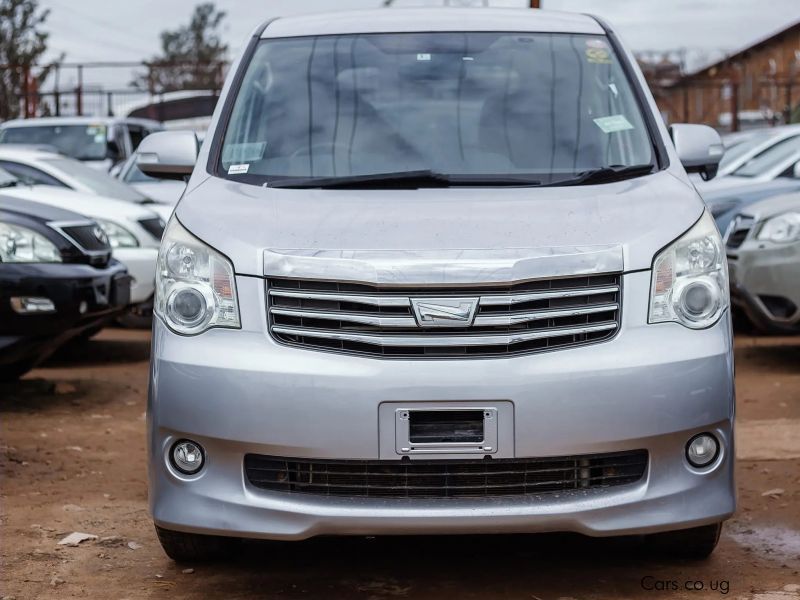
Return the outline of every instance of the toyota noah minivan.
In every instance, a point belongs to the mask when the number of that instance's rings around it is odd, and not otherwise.
[[[593,536],[637,535],[655,547],[689,557],[706,557],[717,544],[722,523],[734,512],[734,384],[727,267],[720,236],[686,172],[713,178],[723,148],[715,131],[701,125],[674,125],[668,132],[631,54],[608,25],[590,16],[535,11],[475,9],[381,10],[274,19],[257,28],[230,73],[202,148],[191,132],[160,132],[147,137],[138,149],[138,167],[151,177],[190,179],[164,236],[158,260],[148,414],[150,507],[163,548],[176,561],[220,556],[239,538],[298,540],[321,535],[470,534],[570,531]]]

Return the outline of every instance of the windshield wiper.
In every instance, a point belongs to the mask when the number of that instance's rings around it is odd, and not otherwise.
[[[553,186],[587,185],[619,181],[652,173],[655,168],[654,164],[646,164],[623,166],[619,165],[594,169],[580,173],[574,178],[556,181],[549,185]]]
[[[405,188],[467,186],[538,186],[541,182],[524,176],[496,175],[488,174],[448,175],[428,170],[418,170],[416,171],[407,171],[336,177],[287,178],[268,181],[266,187],[285,188],[322,188],[326,189],[371,188]]]

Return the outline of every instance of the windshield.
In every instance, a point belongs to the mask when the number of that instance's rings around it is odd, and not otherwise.
[[[46,125],[11,127],[0,130],[0,143],[31,144],[45,144],[53,147],[60,153],[81,160],[104,160],[107,155],[107,127],[102,124],[82,125]]]
[[[761,145],[771,137],[775,135],[774,130],[767,130],[755,134],[736,144],[727,149],[720,162],[719,169],[722,170],[726,168],[756,148]]]
[[[733,172],[734,175],[745,177],[757,177],[768,172],[775,167],[780,165],[792,156],[800,152],[800,135],[794,137],[785,139],[777,143],[760,153]]]
[[[0,188],[9,187],[13,187],[19,183],[19,179],[5,169],[0,166]]]
[[[134,189],[114,178],[107,173],[90,167],[70,158],[49,158],[42,161],[47,164],[75,179],[98,195],[134,202],[144,202],[147,198]]]
[[[542,185],[573,178],[582,173],[607,167],[643,166],[653,162],[653,146],[633,93],[619,61],[605,37],[561,34],[499,33],[444,33],[374,34],[309,37],[262,41],[252,57],[234,104],[221,151],[221,174],[255,184],[289,178],[348,178],[383,173],[426,172],[450,176],[467,176],[471,184],[482,174],[489,178],[526,176]]]

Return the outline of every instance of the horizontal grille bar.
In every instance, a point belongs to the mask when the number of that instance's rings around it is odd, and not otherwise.
[[[647,469],[648,453],[644,449],[624,452],[548,458],[384,461],[332,460],[316,460],[247,455],[244,462],[245,475],[252,486],[272,491],[330,496],[392,498],[437,498],[519,496],[577,489],[605,488],[633,483],[641,479]]]
[[[272,278],[267,281],[269,331],[279,341],[289,345],[324,350],[331,350],[389,358],[400,357],[495,356],[537,352],[601,341],[612,338],[619,327],[621,303],[620,275],[610,274],[530,281],[504,285],[433,287],[378,286],[360,283]]]
[[[466,335],[460,334],[430,336],[425,334],[413,335],[382,335],[349,333],[331,330],[299,329],[280,326],[273,326],[273,331],[280,334],[341,340],[384,346],[402,347],[437,346],[479,346],[508,345],[532,340],[566,336],[572,336],[614,330],[618,325],[613,322],[581,327],[523,332],[505,335]]]

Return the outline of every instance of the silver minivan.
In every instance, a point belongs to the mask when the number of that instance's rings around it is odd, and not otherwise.
[[[231,71],[202,148],[192,132],[156,132],[140,144],[138,166],[149,176],[178,179],[192,175],[163,238],[159,259],[148,406],[150,506],[162,546],[177,561],[227,553],[238,538],[298,540],[321,535],[441,534],[570,531],[593,536],[637,535],[663,549],[693,558],[709,555],[734,508],[734,384],[727,267],[720,235],[686,173],[714,176],[722,149],[717,132],[696,124],[665,127],[634,60],[608,25],[590,16],[534,11],[481,9],[402,9],[279,18],[259,26]]]

